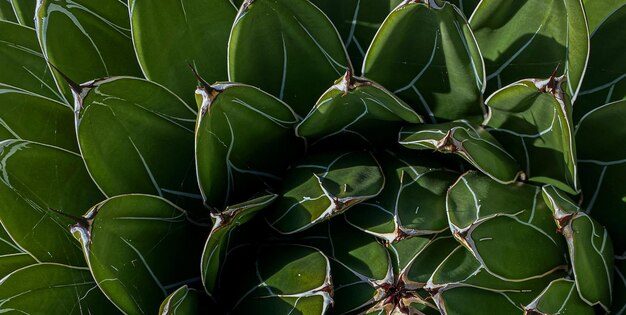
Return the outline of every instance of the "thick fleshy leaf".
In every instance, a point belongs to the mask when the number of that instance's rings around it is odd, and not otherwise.
[[[35,25],[42,49],[48,61],[70,79],[75,82],[84,82],[98,78],[119,75],[141,76],[141,72],[135,55],[131,38],[127,1],[111,0],[92,1],[88,0],[75,0],[71,1],[57,0],[39,0],[35,15]],[[54,71],[56,81],[59,88],[69,101],[73,98],[69,87],[58,71]]]
[[[613,245],[606,229],[584,212],[579,212],[575,204],[565,194],[552,187],[548,186],[543,188],[543,196],[546,202],[553,212],[555,221],[559,227],[559,231],[563,234],[567,241],[569,253],[577,289],[582,299],[590,305],[599,305],[608,312],[611,305],[613,270]]]
[[[32,265],[38,263],[33,257],[28,254],[24,253],[16,253],[14,254],[8,254],[0,255],[0,279],[1,279],[13,272],[24,267]],[[2,310],[2,306],[0,306],[0,310]]]
[[[579,97],[574,110],[574,119],[578,121],[589,112],[607,103],[626,99],[626,61],[614,53],[626,50],[626,41],[615,39],[626,38],[626,29],[624,25],[626,21],[626,4],[622,4],[619,8],[610,14],[591,35],[591,49],[589,57],[589,62]],[[621,2],[626,2],[622,0],[616,1],[587,1],[603,5],[611,5]]]
[[[473,13],[480,1],[481,0],[450,0],[449,2],[457,6],[467,19],[469,19]]]
[[[307,0],[247,0],[242,6],[233,26],[228,47],[228,64],[229,80],[253,85],[285,101],[301,116],[306,115],[313,106],[318,98],[336,78],[342,76],[349,67],[349,61],[343,44],[336,30],[325,14]],[[258,45],[262,42],[262,50]]]
[[[607,104],[594,110],[580,120],[576,130],[576,142],[578,150],[580,175],[584,200],[583,207],[587,213],[607,228],[613,240],[617,254],[626,254],[626,230],[624,226],[626,219],[626,150],[621,144],[626,137],[626,129],[622,127],[626,118],[626,101]]]
[[[593,34],[594,31],[605,22],[605,21],[613,12],[621,7],[626,4],[626,0],[599,1],[593,0],[583,0],[583,4],[585,9],[589,30]]]
[[[463,175],[448,191],[447,210],[452,234],[469,249],[489,272],[503,279],[518,281],[540,276],[559,268],[564,268],[566,248],[564,241],[556,231],[556,226],[551,213],[541,198],[541,190],[537,187],[519,183],[512,185],[504,185],[476,172],[471,171]],[[516,244],[526,244],[523,250],[519,250]]]
[[[18,23],[11,3],[11,0],[0,0],[0,20],[2,21],[6,21],[16,23]]]
[[[55,262],[79,266],[85,264],[78,245],[69,232],[68,226],[74,221],[66,215],[78,217],[94,204],[101,201],[103,197],[89,176],[79,155],[75,153],[51,146],[20,140],[7,140],[0,143],[0,155],[2,176],[0,180],[0,221],[16,244],[38,260],[45,262]]]
[[[12,4],[13,9],[20,24],[26,26],[30,27],[34,27],[35,23],[34,22],[34,17],[36,5],[37,1],[25,0],[10,0]]]
[[[0,70],[0,83],[24,90],[46,97],[57,100],[64,100],[63,96],[57,91],[54,79],[50,71],[39,46],[36,33],[33,29],[10,22],[4,21],[0,21]]]
[[[145,0],[130,0],[129,2],[133,41],[138,60],[146,78],[164,85],[190,104],[194,102],[193,93],[197,81],[189,67],[189,64],[209,82],[222,81],[227,80],[227,51],[229,34],[237,11],[229,0],[188,0],[184,1],[174,0],[160,0],[156,6],[153,1]]]
[[[0,313],[6,313],[37,314],[41,315],[48,314],[52,311],[61,314],[75,315],[84,314],[119,314],[118,310],[110,303],[98,288],[88,269],[49,263],[42,263],[29,266],[18,270],[0,280]]]
[[[296,131],[298,135],[316,142],[328,139],[334,136],[347,134],[356,136],[358,140],[367,144],[372,143],[389,145],[389,139],[393,138],[402,124],[421,122],[421,118],[404,102],[378,84],[367,79],[352,76],[351,71],[347,73],[322,95],[313,109],[298,126]]]
[[[526,78],[544,77],[552,69],[562,66],[557,75],[567,75],[567,82],[564,90],[575,100],[585,72],[589,50],[589,35],[581,0],[539,0],[517,1],[482,0],[471,17],[470,23],[482,52],[486,66],[487,78],[492,91]]]
[[[246,202],[228,207],[223,211],[216,214],[212,214],[214,220],[214,224],[211,232],[205,244],[202,256],[201,269],[202,267],[202,277],[204,288],[210,293],[214,292],[219,278],[222,265],[226,259],[227,252],[230,246],[231,236],[235,231],[239,227],[250,220],[261,210],[265,208],[276,199],[277,195],[266,195]]]
[[[332,152],[315,155],[311,155],[291,168],[286,175],[280,197],[272,207],[267,219],[271,226],[281,233],[289,234],[299,232],[345,211],[352,206],[376,196],[383,190],[385,179],[377,161],[370,153],[362,152],[354,152],[338,153]]]
[[[293,128],[298,120],[291,108],[281,101],[255,87],[239,84],[222,84],[211,87],[205,84],[195,92],[202,97],[196,130],[195,143],[198,179],[205,205],[222,209],[228,204],[243,202],[272,183],[279,181],[283,172],[294,159],[299,158],[304,150],[304,142],[295,136]]]
[[[14,242],[1,224],[0,225],[0,255],[14,254],[23,253],[23,250]]]
[[[200,259],[204,231],[188,221],[185,211],[159,197],[139,194],[113,197],[95,206],[84,215],[84,219],[72,227],[72,232],[83,246],[83,251],[89,267],[101,290],[123,312],[133,314],[153,314],[157,312],[160,304],[169,293],[186,283],[196,283],[201,281],[197,264]]]
[[[525,313],[552,314],[561,314],[566,315],[570,314],[575,315],[593,315],[595,313],[592,307],[584,302],[576,292],[576,283],[570,280],[561,279],[553,281],[531,304],[524,307]]]
[[[32,141],[59,147],[71,151],[78,152],[78,148],[73,124],[74,114],[72,110],[64,104],[57,101],[40,96],[33,93],[6,85],[0,84],[0,140],[13,139],[20,139]]]
[[[149,81],[126,77],[116,77],[87,83],[81,85],[81,91],[76,93],[76,128],[81,152],[88,170],[101,190],[108,196],[112,196],[130,193],[145,193],[162,196],[178,203],[199,202],[200,197],[196,183],[193,140],[194,134],[195,111],[165,88]]]
[[[353,225],[366,232],[390,242],[400,240],[412,236],[437,233],[448,228],[446,213],[445,197],[448,187],[459,177],[455,172],[444,170],[442,166],[425,157],[417,155],[405,155],[397,156],[390,153],[384,153],[379,155],[385,178],[385,188],[378,196],[367,201],[354,206],[352,210],[346,213],[346,219]]]
[[[478,47],[467,22],[458,8],[445,1],[440,7],[439,1],[431,0],[426,3],[419,1],[407,1],[393,11],[387,18],[376,35],[366,55],[363,68],[363,75],[378,82],[404,100],[431,122],[451,120],[483,115],[484,67]]]
[[[309,0],[324,12],[329,18],[337,29],[349,54],[351,61],[356,69],[360,71],[366,52],[380,25],[391,11],[397,6],[399,0],[344,0],[340,1],[332,0]]]
[[[225,274],[231,277],[223,291],[233,301],[228,313],[237,314],[254,314],[262,310],[271,310],[272,314],[280,315],[297,314],[309,315],[325,313],[333,302],[331,294],[332,290],[332,284],[329,259],[321,252],[315,248],[299,245],[277,245],[262,247],[258,253],[250,247],[237,247],[234,262]]]
[[[486,100],[489,110],[489,115],[485,123],[487,129],[514,158],[519,162],[527,177],[531,181],[553,185],[572,194],[578,193],[579,187],[576,160],[576,145],[573,137],[572,108],[568,95],[562,90],[563,77],[557,78],[553,76],[545,80],[534,79],[522,80],[497,91]]]
[[[524,174],[519,169],[519,164],[509,153],[505,151],[496,139],[483,128],[472,124],[464,120],[433,125],[429,124],[407,127],[403,128],[400,133],[399,143],[407,148],[421,150],[433,150],[445,153],[453,153],[461,157],[481,171],[495,180],[502,183],[511,183]]]
[[[198,306],[198,293],[196,290],[192,289],[185,285],[175,291],[166,298],[161,305],[158,315],[195,315],[199,313]]]

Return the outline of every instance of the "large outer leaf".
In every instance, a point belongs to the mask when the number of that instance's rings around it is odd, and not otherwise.
[[[252,219],[258,212],[266,207],[276,199],[277,195],[266,195],[246,202],[228,207],[223,211],[216,214],[212,214],[214,220],[214,224],[210,234],[204,246],[201,265],[202,279],[205,290],[210,293],[215,293],[222,266],[226,260],[228,251],[231,246],[231,237],[239,227]],[[239,244],[232,244],[233,247]]]
[[[132,44],[129,24],[127,2],[118,0],[38,0],[35,17],[36,21],[35,25],[42,49],[48,61],[74,82],[84,82],[97,78],[118,75],[128,75],[141,76],[141,71],[138,65]],[[59,88],[68,100],[72,99],[70,90],[59,73],[55,71],[55,77]]]
[[[592,307],[584,302],[576,292],[576,283],[573,281],[562,279],[551,282],[550,285],[529,305],[525,306],[524,310],[527,312],[533,311],[540,314],[561,314],[565,315],[569,314],[576,315],[591,315],[595,314]]]
[[[626,41],[615,39],[622,38],[626,38],[626,4],[622,4],[618,9],[611,13],[591,35],[591,49],[589,58],[589,62],[579,97],[574,110],[574,117],[577,122],[585,115],[592,110],[610,102],[626,99],[626,60],[620,56],[614,56],[615,52],[620,52],[626,50]],[[618,2],[618,1],[595,1],[595,3],[602,4],[606,4]],[[621,0],[619,2],[625,2]]]
[[[50,209],[78,217],[103,197],[91,180],[78,154],[55,147],[21,140],[7,140],[0,143],[0,155],[2,176],[0,180],[0,221],[15,242],[24,250],[40,261],[61,263],[80,266],[85,264],[76,242],[69,233],[68,226],[74,221]]]
[[[613,270],[613,245],[606,229],[585,213],[580,210],[564,193],[550,186],[546,186],[542,189],[544,199],[553,212],[555,221],[559,227],[559,231],[563,234],[567,241],[571,263],[576,283],[576,286],[581,298],[590,305],[599,305],[608,312],[611,305]]]
[[[11,139],[22,139],[56,146],[71,151],[78,152],[78,147],[72,121],[74,120],[74,114],[72,110],[63,103],[34,94],[30,92],[9,86],[0,83],[0,140]]]
[[[42,263],[29,266],[18,270],[0,280],[0,313],[13,313],[45,315],[52,313],[73,315],[92,314],[120,314],[115,308],[98,289],[96,283],[89,273],[88,269],[49,263]]]
[[[20,24],[26,26],[30,27],[34,27],[34,17],[36,5],[37,1],[31,0],[10,0],[12,4],[13,9]]]
[[[182,202],[200,199],[195,177],[193,144],[195,115],[195,111],[166,89],[152,82],[128,77],[116,77],[83,84],[81,92],[76,94],[76,128],[81,152],[88,170],[101,190],[108,196],[112,196],[129,193],[147,193],[166,197],[176,202]]]
[[[269,213],[267,219],[270,225],[278,231],[287,234],[299,232],[345,211],[352,206],[376,196],[383,190],[385,179],[377,161],[371,154],[363,152],[352,152],[340,153],[332,152],[312,155],[291,168],[286,175],[281,194]]]
[[[440,7],[438,1],[429,1],[428,3],[408,1],[394,10],[387,18],[376,35],[366,55],[363,68],[363,75],[378,82],[403,99],[432,122],[458,119],[483,115],[482,94],[485,82],[484,67],[478,47],[467,22],[458,8],[446,2]]]
[[[0,70],[0,83],[26,90],[39,95],[57,100],[63,100],[63,96],[56,90],[55,82],[42,53],[38,43],[37,36],[33,29],[9,22],[5,21],[0,21]]]
[[[349,54],[351,61],[356,69],[360,70],[367,50],[379,27],[391,10],[396,6],[398,1],[382,0],[310,0],[326,14],[337,29]]]
[[[0,255],[0,279],[1,279],[17,270],[30,265],[36,264],[37,262],[33,257],[28,254],[24,253],[16,253],[12,254]],[[0,310],[2,310],[1,305]]]
[[[582,0],[538,0],[516,1],[482,0],[469,20],[483,55],[492,91],[522,79],[545,76],[560,64],[562,68],[558,75],[567,74],[567,93],[575,100],[585,72],[589,50],[589,38]]]
[[[408,148],[420,150],[434,150],[445,153],[453,153],[462,157],[468,162],[496,181],[503,183],[511,183],[524,174],[519,169],[519,164],[509,153],[504,150],[497,140],[481,127],[472,124],[464,120],[433,125],[429,124],[406,127],[400,131],[399,143]]]
[[[196,130],[195,144],[198,180],[205,204],[222,209],[228,204],[243,202],[272,183],[277,181],[290,163],[304,152],[304,142],[295,136],[293,129],[297,121],[296,114],[283,102],[255,87],[239,84],[222,84],[211,87],[206,84],[197,90],[198,95],[202,97]]]
[[[347,135],[355,136],[357,141],[367,143],[374,143],[380,145],[393,145],[388,139],[395,137],[401,124],[422,122],[421,118],[404,102],[375,82],[363,78],[353,77],[349,71],[320,97],[312,110],[297,127],[296,131],[298,135],[317,142],[328,139],[334,136]],[[334,140],[344,147],[348,145],[344,141]]]
[[[486,102],[489,109],[489,115],[485,122],[487,128],[501,144],[521,165],[528,179],[532,181],[554,185],[561,189],[573,194],[578,193],[579,187],[576,159],[576,147],[573,137],[572,108],[568,95],[562,91],[563,77],[557,78],[553,76],[546,80],[531,79],[519,81],[499,90],[488,98]]]
[[[556,231],[556,227],[551,213],[541,199],[541,190],[537,187],[518,183],[514,185],[504,185],[496,182],[485,176],[472,171],[465,174],[450,188],[447,200],[447,210],[452,234],[472,252],[488,272],[505,280],[519,281],[535,278],[565,266],[565,243]],[[526,244],[522,251],[516,244]]]
[[[246,83],[260,88],[290,104],[300,116],[306,115],[313,106],[318,97],[336,78],[341,76],[350,65],[341,39],[326,15],[307,0],[251,0],[243,3],[232,30],[228,50],[228,68],[230,81]],[[263,43],[260,50],[259,43]]]
[[[626,230],[623,225],[626,220],[626,161],[626,151],[621,143],[626,139],[626,130],[623,126],[626,119],[626,101],[619,101],[602,106],[592,111],[580,120],[576,130],[576,140],[578,149],[580,174],[584,198],[583,207],[587,213],[607,228],[613,240],[616,253],[621,255],[626,253]]]
[[[95,206],[84,215],[84,219],[72,227],[72,233],[82,244],[85,257],[89,267],[101,290],[123,312],[133,314],[153,314],[157,312],[161,303],[169,293],[183,284],[200,281],[197,265],[200,258],[203,231],[189,222],[184,211],[163,199],[155,196],[143,195],[124,195],[111,198]]]
[[[605,19],[609,16],[616,10],[625,4],[626,4],[626,0],[596,1],[598,0],[583,0],[586,15],[589,28],[589,31],[593,34],[594,31],[605,22]]]
[[[134,47],[143,72],[146,78],[164,85],[189,103],[193,105],[193,92],[196,84],[196,80],[188,65],[192,65],[209,82],[227,80],[227,52],[229,33],[236,14],[236,9],[229,0],[188,0],[184,1],[174,0],[159,0],[157,5],[153,0],[130,0],[129,3]]]
[[[352,210],[345,214],[347,220],[352,224],[362,230],[390,242],[413,236],[437,233],[448,228],[445,207],[445,198],[448,187],[459,177],[456,173],[446,170],[440,165],[418,155],[405,155],[397,156],[387,153],[379,155],[385,178],[385,187],[379,196],[354,206]]]

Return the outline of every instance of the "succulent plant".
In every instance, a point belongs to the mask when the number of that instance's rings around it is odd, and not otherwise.
[[[97,0],[0,0],[0,313],[47,314],[565,314],[626,314],[626,130],[626,64],[619,54],[626,49],[626,1],[576,0],[402,0]]]

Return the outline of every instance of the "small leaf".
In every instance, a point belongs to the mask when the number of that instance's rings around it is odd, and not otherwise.
[[[141,76],[142,74],[136,59],[130,33],[129,12],[127,1],[111,0],[92,1],[88,0],[75,0],[71,1],[57,0],[38,0],[37,4],[35,28],[43,51],[47,61],[74,82],[85,82],[92,79],[119,75]],[[58,71],[54,71],[55,78],[60,89],[68,100],[72,99],[71,91],[65,80]]]
[[[39,46],[37,35],[33,29],[13,23],[5,21],[0,21],[0,70],[0,83],[31,92],[41,96],[60,101],[65,101],[64,97],[57,91],[54,79],[50,71]]]
[[[190,104],[194,104],[193,93],[196,83],[196,79],[189,68],[189,64],[209,82],[227,80],[227,51],[229,34],[237,11],[229,0],[188,0],[184,1],[174,0],[162,0],[155,6],[153,1],[139,0],[130,0],[129,2],[133,41],[138,60],[147,79],[162,84]]]
[[[437,1],[405,1],[390,14],[381,26],[368,50],[363,67],[363,75],[381,84],[412,106],[430,122],[451,120],[483,115],[482,94],[485,82],[484,68],[479,49],[467,22],[458,8],[445,1],[440,7]]]
[[[553,314],[561,314],[566,315],[570,314],[577,315],[593,315],[595,313],[592,307],[584,302],[576,292],[576,283],[570,280],[561,279],[550,282],[550,285],[531,303],[523,308],[526,313]]]
[[[126,313],[136,314],[141,313],[145,314],[156,313],[163,299],[182,284],[200,282],[200,276],[197,264],[200,259],[202,241],[204,232],[198,227],[191,224],[186,217],[186,212],[163,199],[155,196],[134,194],[113,197],[95,206],[84,215],[84,219],[72,227],[72,233],[81,242],[88,265],[101,290],[119,309]]]
[[[120,313],[106,298],[98,288],[88,269],[49,263],[42,263],[25,267],[14,272],[0,280],[0,313],[43,314],[48,314],[52,311],[68,315],[91,314],[116,314]]]
[[[21,140],[7,140],[0,142],[0,159],[2,163],[2,175],[0,179],[0,220],[8,233],[18,246],[38,260],[44,262],[54,262],[82,267],[85,263],[80,251],[68,228],[74,221],[68,217],[78,216],[104,198],[89,176],[80,156],[76,153],[47,145]]]
[[[366,144],[372,143],[389,145],[389,138],[393,137],[403,123],[418,123],[422,120],[408,105],[378,84],[366,79],[353,76],[348,72],[320,97],[312,110],[297,127],[296,132],[299,136],[315,141],[312,144],[340,135],[355,135],[358,140]]]
[[[192,289],[185,285],[175,291],[166,298],[161,305],[159,311],[159,315],[193,315],[198,314],[199,310],[198,309],[198,294],[196,290]]]
[[[252,86],[233,83],[212,86],[205,85],[197,90],[197,94],[202,97],[196,130],[195,145],[198,179],[205,204],[212,207],[222,208],[229,204],[238,203],[247,200],[254,194],[279,181],[287,166],[304,152],[304,142],[295,136],[293,129],[298,119],[289,106],[272,96]]]
[[[130,193],[147,193],[162,196],[179,203],[199,203],[201,197],[198,192],[194,167],[194,150],[193,146],[195,111],[165,88],[149,81],[126,77],[117,77],[85,83],[81,86],[82,90],[76,94],[76,128],[81,152],[88,170],[102,191],[108,196],[113,196]]]
[[[576,145],[573,138],[572,108],[569,98],[562,89],[565,77],[552,77],[546,80],[530,79],[519,81],[499,90],[489,97],[486,102],[489,109],[489,115],[485,123],[487,129],[521,165],[530,181],[553,185],[575,195],[579,190],[579,186],[576,161]]]
[[[376,196],[382,191],[384,184],[384,177],[377,161],[370,153],[358,152],[332,153],[312,155],[294,166],[287,172],[280,196],[269,212],[267,219],[270,225],[281,233],[289,234],[299,232],[345,211],[352,206]]]
[[[589,34],[581,0],[548,1],[544,0],[514,1],[482,0],[471,17],[470,23],[484,58],[488,80],[492,91],[526,78],[544,77],[547,69],[553,69],[561,65],[561,70],[556,73],[557,76],[565,75],[568,81],[563,90],[575,100],[585,72],[589,50]]]
[[[241,7],[231,32],[228,50],[229,61],[228,65],[229,81],[240,82],[256,86],[290,104],[298,115],[303,116],[309,112],[317,99],[332,82],[349,68],[349,61],[343,44],[336,30],[325,14],[307,0],[247,0]],[[263,50],[258,47],[259,41],[263,43]]]
[[[509,153],[505,151],[497,140],[483,128],[472,124],[465,120],[433,125],[429,124],[402,128],[399,143],[407,148],[421,150],[434,150],[445,153],[453,153],[461,157],[494,180],[503,183],[511,183],[524,174],[519,169],[518,163]]]

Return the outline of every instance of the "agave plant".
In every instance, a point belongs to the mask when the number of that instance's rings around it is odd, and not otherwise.
[[[626,1],[576,0],[403,0],[158,0],[0,0],[0,313],[63,314],[626,314],[626,127],[626,64],[620,53],[626,49]]]

